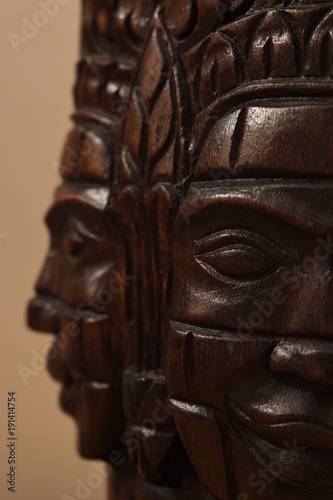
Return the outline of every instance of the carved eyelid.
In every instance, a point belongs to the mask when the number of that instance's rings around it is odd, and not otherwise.
[[[102,241],[103,238],[100,237],[94,233],[90,231],[88,227],[80,221],[79,221],[75,219],[69,219],[66,223],[64,227],[65,232],[70,231],[76,232],[79,235],[84,239],[87,240]]]
[[[70,218],[65,222],[63,229],[62,243],[63,247],[67,252],[70,256],[75,257],[79,256],[84,249],[88,246],[90,242],[97,242],[102,240],[102,239],[89,230],[87,226],[80,221],[74,218]]]
[[[266,237],[252,230],[248,230],[235,228],[231,229],[230,228],[209,235],[195,241],[194,246],[195,255],[199,255],[203,253],[215,251],[224,247],[240,244],[250,247],[255,250],[259,250],[282,264],[287,262],[287,252],[275,243]]]

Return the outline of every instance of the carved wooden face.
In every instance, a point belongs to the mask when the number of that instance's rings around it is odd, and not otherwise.
[[[52,237],[51,249],[30,308],[30,326],[56,334],[56,346],[65,345],[50,353],[49,370],[63,384],[62,405],[79,421],[81,451],[88,456],[105,456],[117,441],[124,425],[123,406],[129,439],[123,443],[145,479],[160,484],[175,485],[187,464],[179,436],[200,480],[216,498],[245,500],[267,493],[261,498],[312,499],[314,489],[322,494],[321,498],[332,498],[333,403],[332,272],[333,237],[332,126],[332,64],[329,58],[332,11],[326,0],[271,0],[192,1],[136,2],[137,16],[130,5],[112,1],[95,17],[103,2],[88,1],[84,5],[83,54],[76,87],[77,127],[69,138],[75,154],[71,165],[65,157],[62,175],[68,181],[63,185],[47,218]],[[107,123],[100,139],[90,123]],[[155,420],[158,401],[169,411]],[[127,291],[127,265],[134,282]],[[172,415],[164,403],[170,395]],[[113,216],[105,210],[108,202]],[[104,186],[113,184],[112,193]]]
[[[62,185],[56,192],[55,200],[45,219],[51,234],[50,249],[36,288],[38,296],[31,301],[29,309],[29,325],[35,329],[56,334],[54,345],[49,354],[48,369],[55,379],[62,383],[61,402],[63,409],[73,415],[79,426],[79,444],[81,454],[88,457],[105,457],[117,443],[124,425],[120,387],[121,383],[122,351],[121,343],[125,327],[124,314],[124,297],[127,280],[123,247],[110,216],[105,210],[109,193],[109,188],[96,184],[68,183]]]
[[[272,102],[268,105],[249,105],[232,112],[218,120],[207,136],[191,185],[182,203],[173,231],[173,285],[170,308],[170,328],[166,351],[167,363],[166,372],[167,384],[177,428],[188,454],[200,478],[211,492],[219,498],[236,498],[238,493],[244,492],[244,498],[250,498],[268,488],[275,498],[295,498],[294,486],[303,491],[302,498],[311,498],[311,488],[319,487],[328,492],[333,488],[331,463],[333,455],[333,348],[332,327],[333,181],[327,177],[333,158],[332,143],[328,133],[333,108],[324,102]]]

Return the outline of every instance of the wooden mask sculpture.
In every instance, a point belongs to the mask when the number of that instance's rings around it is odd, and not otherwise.
[[[333,185],[331,172],[333,163],[332,121],[333,115],[333,1],[298,0],[199,0],[129,1],[86,0],[83,6],[82,55],[75,92],[76,102],[75,127],[68,137],[60,169],[63,181],[47,219],[52,235],[51,249],[36,288],[39,295],[29,305],[29,324],[36,329],[56,333],[56,348],[50,352],[49,371],[64,384],[62,406],[76,418],[80,432],[80,449],[83,456],[109,459],[111,451],[122,445],[133,464],[126,479],[111,480],[110,498],[262,499],[328,499],[333,497],[333,355],[332,326]],[[135,486],[127,486],[135,476]]]

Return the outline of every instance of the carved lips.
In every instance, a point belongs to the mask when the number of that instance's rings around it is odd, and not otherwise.
[[[97,313],[91,310],[80,311],[59,300],[44,296],[38,296],[30,302],[28,313],[29,326],[37,330],[50,332],[56,334],[53,345],[49,351],[47,364],[48,370],[55,380],[61,382],[64,386],[61,392],[60,401],[63,410],[72,415],[78,421],[80,453],[84,456],[92,458],[105,458],[117,441],[122,425],[122,409],[118,405],[114,408],[113,401],[121,401],[120,390],[120,383],[117,372],[118,359],[116,364],[113,359],[110,343],[110,329],[112,325],[107,315]],[[91,427],[98,429],[92,440]],[[114,426],[108,426],[110,421],[114,421]]]

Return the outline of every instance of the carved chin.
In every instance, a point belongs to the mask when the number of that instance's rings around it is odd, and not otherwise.
[[[78,445],[80,454],[85,458],[94,459],[108,459],[110,453],[119,447],[120,438],[124,427],[124,419],[121,406],[120,391],[118,384],[110,384],[99,382],[83,381],[69,383],[62,388],[60,398],[60,403],[63,410],[74,417],[78,426]]]
[[[47,368],[52,377],[63,385],[60,397],[60,403],[63,410],[74,418],[78,425],[79,434],[78,438],[80,454],[86,458],[108,459],[110,452],[116,449],[125,426],[125,422],[122,406],[121,385],[120,381],[121,363],[117,354],[112,348],[112,335],[118,333],[110,317],[90,311],[83,312],[72,306],[52,297],[38,296],[30,302],[28,316],[29,324],[33,329],[54,333],[54,341],[48,355]]]
[[[254,498],[260,483],[260,477],[265,479],[273,498],[284,498],[288,500],[295,498],[309,499],[313,497],[313,490],[320,487],[325,494],[322,498],[332,498],[333,486],[333,479],[330,467],[333,454],[333,450],[328,450],[330,440],[328,439],[324,449],[323,444],[316,449],[302,445],[296,437],[296,427],[290,429],[289,438],[280,441],[278,445],[260,436],[262,429],[251,430],[230,415],[225,414],[206,406],[171,399],[171,406],[178,431],[181,433],[184,445],[190,457],[195,469],[209,491],[218,499],[237,498],[237,490],[249,494],[248,498]],[[294,488],[303,490],[302,497],[296,497]],[[241,474],[242,469],[247,473]],[[311,433],[310,426],[307,431]],[[219,481],[214,480],[218,477]]]

